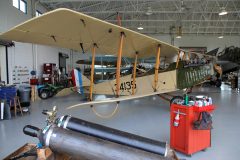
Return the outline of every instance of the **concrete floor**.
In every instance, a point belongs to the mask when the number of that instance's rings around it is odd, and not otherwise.
[[[96,116],[88,106],[70,110],[65,110],[66,107],[75,104],[79,102],[79,95],[72,95],[64,98],[53,98],[48,100],[35,102],[31,106],[31,114],[25,114],[23,117],[19,116],[10,120],[0,121],[0,159],[4,158],[4,157],[26,143],[36,143],[37,139],[24,135],[21,129],[27,124],[36,125],[34,126],[43,127],[45,123],[45,116],[40,113],[44,109],[51,109],[55,104],[58,108],[58,115],[71,115],[82,119],[101,124],[118,129],[157,140],[169,142],[170,138],[169,117],[169,104],[165,101],[156,96],[142,98],[142,99],[133,100],[120,103],[119,109],[116,115],[108,119],[103,119]],[[195,88],[193,94],[199,95],[202,94],[211,96],[215,105],[218,107],[214,113],[213,120],[214,129],[212,131],[212,147],[206,150],[206,152],[199,152],[195,154],[190,158],[178,152],[178,157],[193,160],[235,160],[239,159],[240,150],[239,139],[240,131],[239,127],[240,119],[240,100],[238,92],[233,91],[227,86],[223,86],[221,89],[217,88]],[[105,114],[109,113],[113,109],[114,105],[103,105],[97,108],[98,112]]]

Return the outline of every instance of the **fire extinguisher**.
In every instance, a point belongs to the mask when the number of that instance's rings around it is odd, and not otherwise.
[[[174,126],[177,127],[179,126],[180,115],[179,112],[178,112],[175,117],[174,120]]]

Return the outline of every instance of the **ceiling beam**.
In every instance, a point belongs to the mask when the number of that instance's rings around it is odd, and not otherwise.
[[[134,19],[132,20],[122,20],[122,22],[174,22],[175,20],[159,19],[142,19],[136,20],[138,19]],[[238,19],[228,20],[230,19],[215,20],[202,20],[198,19],[200,20],[196,20],[192,19],[194,20],[180,20],[183,22],[210,22],[208,21],[213,22],[219,22],[217,21],[224,22],[240,22],[240,20]],[[118,20],[106,20],[109,22],[115,22]]]
[[[162,2],[177,1],[179,0],[40,0],[41,3],[51,3],[62,2],[66,3],[64,2],[93,2],[108,1],[121,2],[125,1],[126,2],[136,1],[137,2],[151,2],[155,1]],[[183,0],[187,2],[188,1],[200,1],[198,0]],[[230,1],[234,1],[238,2],[240,0],[227,0]],[[224,3],[224,0],[218,0],[219,2],[223,1]],[[215,0],[207,0],[210,1],[217,1]]]
[[[229,32],[226,32],[222,34],[222,32],[198,32],[198,35],[207,35],[205,34],[212,35],[222,35],[226,36],[224,35],[235,36],[239,36],[240,34],[239,32],[231,32],[233,33]],[[138,33],[147,34],[156,34],[165,35],[169,35],[169,32],[160,32],[162,31],[158,32],[160,31],[153,32],[155,31],[150,31],[146,32],[148,31],[144,32],[146,31],[142,31]],[[197,35],[197,32],[187,32],[189,33],[183,32],[183,36],[181,37],[184,37],[184,35]]]
[[[213,26],[209,27],[205,26],[207,27],[199,27],[199,29],[207,29],[205,28],[214,29],[219,28],[223,29],[221,28],[232,29],[232,30],[235,29],[240,29],[240,25],[239,27],[235,26],[226,26],[228,27],[220,26]],[[156,25],[157,26],[150,26],[142,25],[143,28],[150,28],[165,29],[169,29],[169,26],[162,26],[160,27]],[[124,27],[133,29],[131,28],[136,28],[139,26],[132,27],[134,26],[124,26]],[[184,26],[183,29],[183,30],[192,28],[193,27],[188,27]]]
[[[108,10],[109,11],[84,11],[81,13],[90,14],[107,14],[111,13],[112,14],[117,12],[115,11]],[[175,11],[154,11],[151,13],[156,14],[185,14],[185,12]],[[129,10],[127,11],[118,11],[119,13],[130,14],[146,14],[146,11],[133,11],[135,10],[129,11]],[[220,12],[218,11],[203,11],[205,10],[201,11],[191,12],[191,14],[217,14]],[[240,14],[240,10],[238,11],[228,11],[228,14],[236,14],[234,13]]]
[[[80,10],[90,8],[96,6],[102,5],[103,4],[107,2],[98,2],[100,3],[95,3],[90,5],[79,7],[81,8],[77,8]]]

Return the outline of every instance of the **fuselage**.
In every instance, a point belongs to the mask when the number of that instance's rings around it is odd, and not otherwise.
[[[122,96],[133,95],[133,91],[135,96],[136,95],[150,94],[154,92],[168,92],[186,88],[191,87],[202,82],[214,73],[213,69],[213,65],[210,63],[206,64],[196,65],[181,65],[177,68],[179,69],[174,68],[170,68],[164,71],[160,71],[158,74],[158,78],[157,87],[155,91],[154,84],[154,74],[148,74],[141,76],[137,76],[135,85],[133,85],[133,78],[131,74],[126,76],[122,76],[120,79],[120,96]],[[93,93],[95,94],[116,95],[116,80],[110,80],[101,83],[95,84],[93,89]],[[85,91],[88,92],[88,90]]]

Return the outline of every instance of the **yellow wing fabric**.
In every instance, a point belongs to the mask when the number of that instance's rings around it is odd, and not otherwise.
[[[172,57],[176,55],[178,51],[178,48],[165,43],[158,40],[144,35],[119,26],[94,18],[84,14],[67,9],[58,9],[47,13],[39,17],[34,18],[23,23],[0,35],[0,39],[12,40],[15,41],[48,45],[72,49],[82,52],[81,44],[85,51],[85,52],[90,51],[91,47],[95,42],[97,45],[97,53],[102,54],[107,54],[116,55],[118,51],[119,44],[120,38],[120,33],[124,32],[125,35],[124,40],[122,57],[134,57],[136,52],[138,52],[140,57],[151,57],[156,55],[156,51],[158,44],[161,44],[161,56]]]

